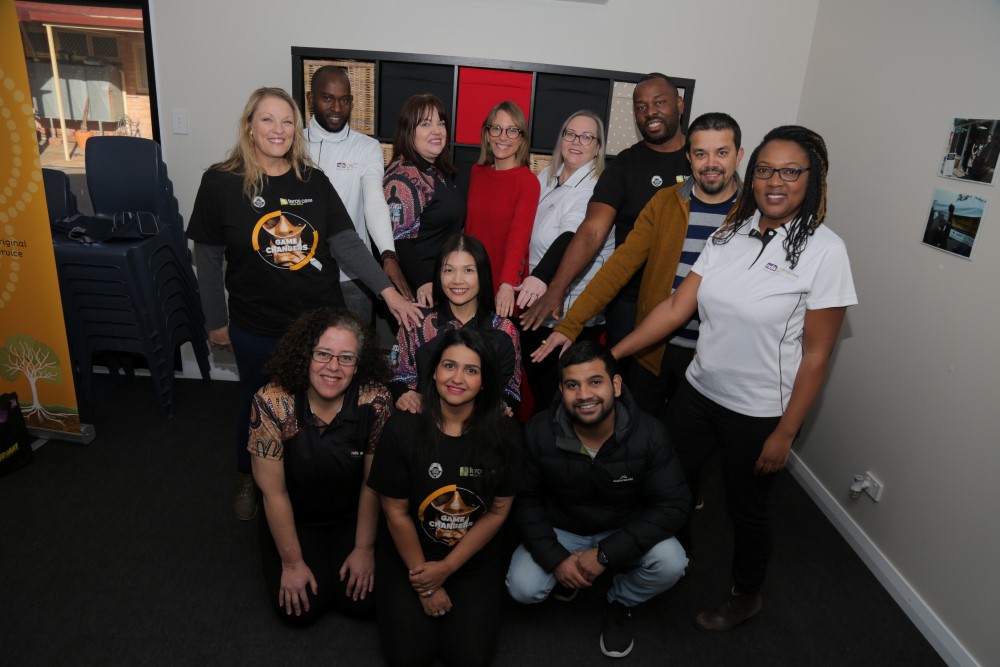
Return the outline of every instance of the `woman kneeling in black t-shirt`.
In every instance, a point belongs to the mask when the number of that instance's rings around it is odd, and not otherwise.
[[[433,380],[424,386],[423,414],[398,413],[385,427],[368,484],[380,494],[386,521],[379,537],[378,567],[381,579],[377,590],[378,620],[383,649],[391,665],[428,665],[438,656],[448,665],[490,665],[495,648],[506,561],[497,535],[511,508],[515,487],[515,475],[520,457],[520,435],[515,423],[504,416],[500,379],[493,351],[476,330],[465,328],[446,333],[432,360]]]
[[[255,394],[251,412],[249,444],[254,477],[263,494],[264,517],[259,521],[264,580],[282,618],[293,625],[306,625],[331,607],[357,618],[374,617],[374,546],[379,502],[375,493],[364,484],[371,465],[374,448],[391,409],[391,396],[383,383],[389,372],[372,335],[351,312],[330,308],[320,308],[300,316],[281,339],[267,369],[273,380]]]

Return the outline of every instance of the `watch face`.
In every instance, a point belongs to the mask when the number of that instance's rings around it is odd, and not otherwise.
[[[608,565],[608,560],[603,550],[599,548],[597,554],[597,559],[600,564],[604,565]]]

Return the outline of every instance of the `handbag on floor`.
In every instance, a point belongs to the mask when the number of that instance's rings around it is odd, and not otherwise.
[[[19,404],[16,393],[5,393],[0,395],[0,477],[28,463],[32,457],[31,440]]]

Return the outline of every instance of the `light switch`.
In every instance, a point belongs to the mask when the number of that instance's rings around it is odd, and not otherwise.
[[[172,109],[172,130],[173,134],[187,135],[189,133],[188,118],[188,113],[186,109]]]

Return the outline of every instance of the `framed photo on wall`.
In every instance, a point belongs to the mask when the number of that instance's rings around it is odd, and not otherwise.
[[[1000,119],[991,119],[953,118],[938,174],[945,178],[993,184],[1000,150]]]
[[[941,189],[935,189],[929,214],[925,226],[922,242],[926,245],[967,259],[971,259],[987,203],[986,199],[977,195],[958,193]]]

